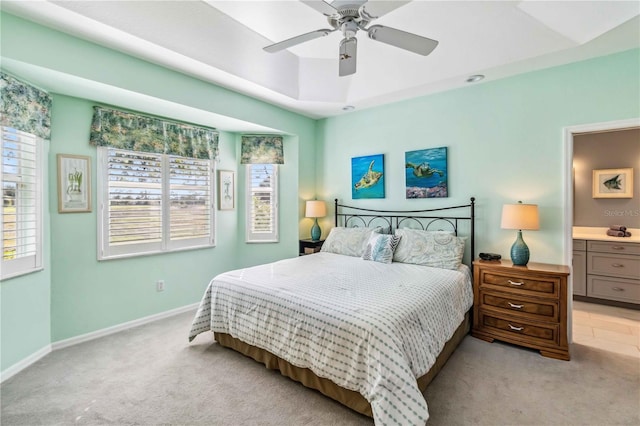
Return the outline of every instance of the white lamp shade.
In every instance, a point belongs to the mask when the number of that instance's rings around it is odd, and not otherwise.
[[[315,218],[322,217],[326,217],[326,205],[324,201],[312,200],[306,202],[305,217]]]
[[[539,219],[538,206],[534,204],[525,204],[520,203],[516,204],[507,204],[503,205],[502,213],[501,226],[502,229],[533,230],[539,230]]]

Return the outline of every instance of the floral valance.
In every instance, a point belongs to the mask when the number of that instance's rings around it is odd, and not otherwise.
[[[133,151],[160,153],[200,159],[216,159],[218,155],[218,133],[215,129],[196,126],[143,115],[95,106],[89,144],[96,146],[106,146]]]
[[[266,135],[247,135],[242,136],[241,147],[241,164],[284,164],[283,144],[283,140],[282,136]]]
[[[0,124],[9,127],[35,135],[44,139],[50,139],[50,120],[51,98],[48,93],[2,72],[0,72]]]

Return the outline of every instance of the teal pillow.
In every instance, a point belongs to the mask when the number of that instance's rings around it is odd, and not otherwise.
[[[373,233],[369,238],[365,247],[362,257],[365,260],[370,260],[382,263],[391,263],[393,259],[393,255],[396,248],[397,247],[401,237],[396,235],[382,234],[377,234]]]

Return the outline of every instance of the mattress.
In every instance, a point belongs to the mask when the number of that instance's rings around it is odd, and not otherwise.
[[[339,387],[359,393],[369,402],[376,424],[424,424],[428,418],[428,407],[415,379],[428,372],[445,345],[462,322],[473,300],[470,272],[464,265],[457,271],[400,263],[384,264],[331,253],[320,253],[223,273],[213,279],[206,290],[191,328],[189,340],[206,330],[227,334],[249,345],[266,350],[296,367],[309,369],[319,377],[328,379]]]

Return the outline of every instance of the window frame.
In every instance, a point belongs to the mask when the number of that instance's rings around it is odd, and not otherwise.
[[[31,255],[7,260],[4,259],[4,200],[2,214],[0,215],[3,219],[0,223],[0,234],[3,238],[0,242],[0,247],[2,247],[2,257],[0,257],[0,280],[4,280],[40,271],[44,269],[43,260],[43,234],[44,200],[44,164],[43,159],[45,147],[45,140],[33,134],[19,130],[9,126],[0,126],[0,131],[4,133],[5,129],[12,129],[18,135],[23,134],[29,137],[33,138],[35,150],[35,195],[34,199],[35,223],[35,253]],[[4,192],[5,175],[4,174],[3,159],[0,165],[0,180]],[[4,136],[0,145],[0,155],[3,155],[4,145]],[[20,182],[20,179],[10,179],[11,181]],[[18,199],[18,191],[15,198]]]
[[[252,232],[253,189],[251,176],[253,167],[264,167],[266,164],[245,164],[245,171],[246,192],[245,207],[246,224],[245,233],[245,243],[279,243],[279,169],[278,164],[270,164],[273,168],[272,182],[275,182],[271,185],[273,205],[272,203],[273,211],[272,217],[273,229],[270,233],[256,233]]]
[[[159,254],[215,247],[216,243],[216,198],[215,190],[216,184],[215,161],[188,158],[190,160],[205,161],[209,162],[209,211],[208,215],[210,234],[206,237],[171,240],[171,205],[170,194],[171,186],[170,171],[170,157],[186,158],[172,155],[134,151],[104,146],[97,148],[97,198],[98,202],[97,239],[97,257],[99,261]],[[109,155],[109,150],[121,151],[159,157],[161,164],[161,198],[162,202],[161,221],[161,241],[114,246],[109,244],[109,196],[108,185],[109,171],[108,167]]]

